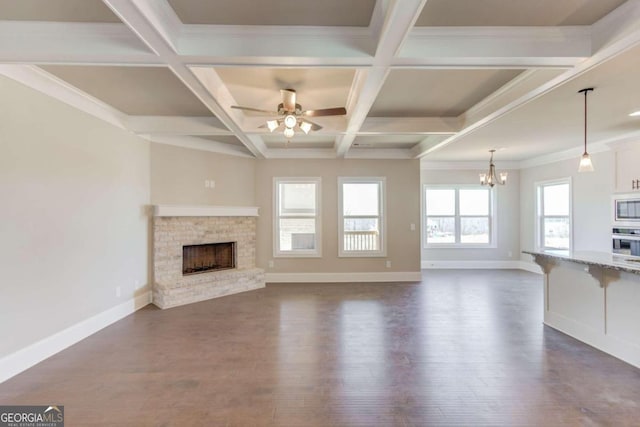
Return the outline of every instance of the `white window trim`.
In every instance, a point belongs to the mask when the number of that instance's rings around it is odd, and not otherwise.
[[[463,243],[459,242],[453,243],[428,243],[425,233],[427,227],[426,194],[426,189],[451,189],[455,190],[464,189],[477,189],[480,185],[468,184],[423,184],[421,197],[422,227],[421,237],[424,249],[443,248],[447,248],[458,249],[462,248],[471,249],[493,249],[497,248],[497,240],[498,236],[497,229],[498,222],[497,219],[497,193],[496,188],[487,188],[490,197],[489,232],[490,239],[489,243]],[[455,221],[456,235],[456,240],[460,232],[460,223],[458,191],[456,191]]]
[[[322,190],[320,177],[273,177],[273,184],[272,198],[273,210],[273,234],[272,238],[273,244],[273,257],[278,258],[318,258],[322,257],[322,241],[321,198]],[[279,221],[280,217],[279,212],[279,183],[312,183],[316,184],[316,213],[315,217],[316,243],[316,248],[313,250],[280,250],[279,246],[280,232]]]
[[[541,219],[544,215],[540,215],[541,210],[539,205],[540,201],[539,189],[544,186],[563,184],[569,184],[569,212],[568,216],[569,220],[569,252],[573,252],[573,190],[572,179],[569,175],[569,177],[534,182],[534,226],[534,247],[536,251],[567,251],[567,249],[562,249],[550,247],[546,247],[543,245],[544,239],[542,235]]]
[[[338,257],[387,257],[386,218],[386,177],[338,177]],[[343,183],[375,183],[379,184],[379,215],[380,237],[380,250],[376,251],[344,251],[344,227],[343,204]]]

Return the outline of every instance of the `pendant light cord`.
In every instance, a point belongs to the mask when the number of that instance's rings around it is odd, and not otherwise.
[[[588,91],[585,90],[584,95],[584,153],[587,153],[587,97]]]
[[[587,93],[594,90],[594,88],[586,88],[579,91],[580,92],[584,93],[584,154],[587,154]]]

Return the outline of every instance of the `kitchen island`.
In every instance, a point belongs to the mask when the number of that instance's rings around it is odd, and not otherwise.
[[[597,252],[539,251],[523,251],[523,253],[533,256],[535,262],[541,267],[544,274],[544,323],[549,326],[640,368],[640,263],[623,257],[615,257],[610,254]]]

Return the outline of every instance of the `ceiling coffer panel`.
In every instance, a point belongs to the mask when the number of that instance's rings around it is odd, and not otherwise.
[[[170,116],[211,116],[212,114],[208,109],[169,69],[162,67],[130,67],[108,66],[41,66],[44,70],[67,82],[94,97],[129,115]]]
[[[555,26],[590,25],[620,6],[626,0],[478,0],[428,0],[417,21],[415,26]]]
[[[391,71],[369,113],[369,117],[456,117],[463,113],[489,95],[520,74],[523,70],[479,69],[473,70],[397,70]]]
[[[294,26],[341,26],[364,27],[369,26],[375,5],[377,0],[325,0],[321,1],[311,0],[219,0],[214,2],[198,0],[169,0],[169,3],[181,21],[185,24],[234,25],[271,25]]]
[[[88,23],[117,23],[121,22],[117,16],[100,0],[0,0],[0,20],[25,21],[81,22]]]

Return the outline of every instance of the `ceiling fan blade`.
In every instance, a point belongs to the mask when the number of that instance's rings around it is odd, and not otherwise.
[[[338,107],[334,108],[331,108],[315,110],[308,110],[303,112],[302,115],[312,117],[329,116],[333,116],[346,115],[347,113],[345,107]]]
[[[254,108],[248,107],[238,106],[232,105],[231,108],[236,109],[253,112],[277,116],[278,112],[277,111],[273,111]]]
[[[290,112],[294,112],[296,107],[296,94],[295,90],[291,89],[285,89],[281,90],[282,100],[283,105],[285,109]]]

